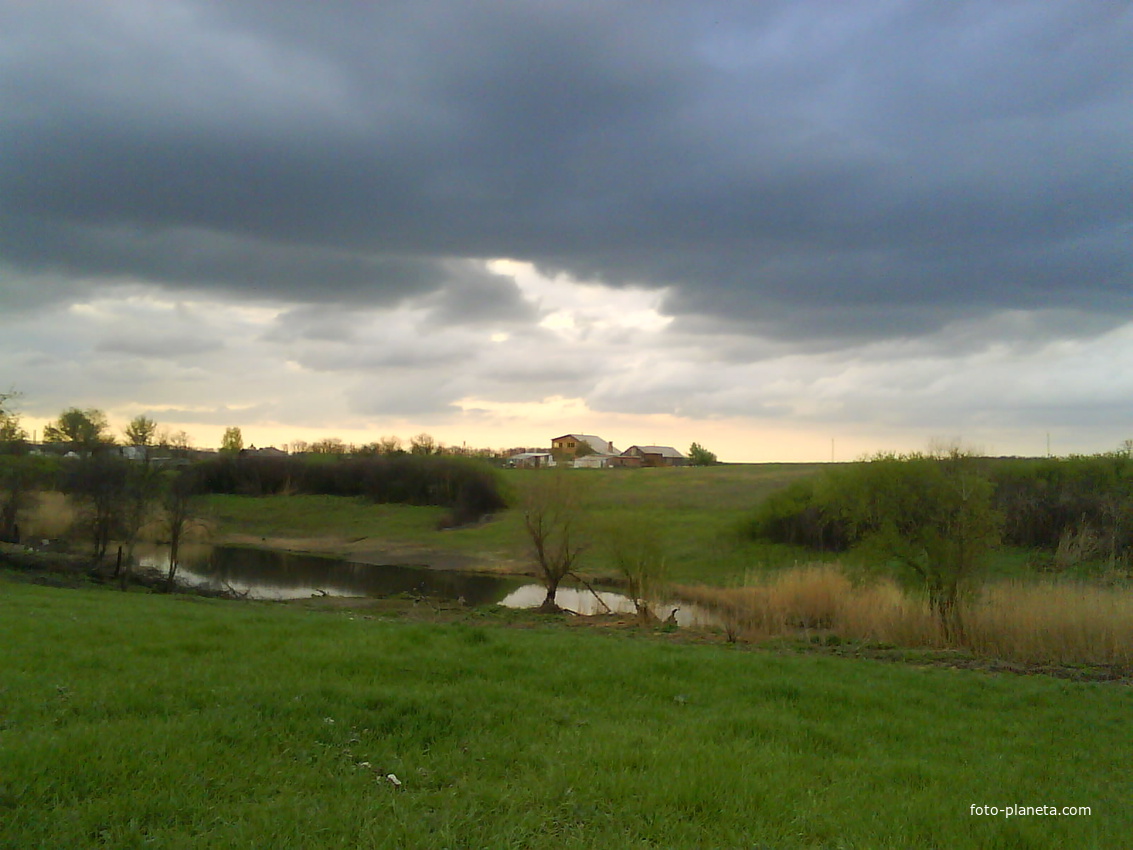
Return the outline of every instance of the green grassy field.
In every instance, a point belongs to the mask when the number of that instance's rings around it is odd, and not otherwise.
[[[0,847],[435,847],[1112,848],[1128,846],[1133,814],[1128,802],[1133,746],[1127,730],[1133,695],[1127,687],[767,652],[723,646],[673,643],[674,636],[545,625],[509,628],[516,615],[473,611],[461,622],[429,625],[341,611],[0,583]],[[972,805],[1090,806],[1088,816],[972,816]]]
[[[584,484],[585,502],[595,539],[583,558],[582,570],[597,575],[612,569],[597,529],[635,523],[648,523],[664,540],[671,580],[684,583],[731,584],[742,580],[748,572],[814,559],[814,555],[789,547],[755,543],[741,539],[737,528],[767,494],[822,468],[821,464],[753,464],[698,468],[570,471]],[[527,565],[529,547],[518,510],[506,510],[486,523],[474,527],[438,530],[445,509],[396,505],[372,505],[361,500],[322,496],[287,496],[262,498],[214,496],[207,498],[205,509],[217,532],[290,537],[323,536],[354,540],[362,537],[474,556],[485,564]],[[518,500],[528,484],[545,471],[507,470],[501,473],[505,485]]]

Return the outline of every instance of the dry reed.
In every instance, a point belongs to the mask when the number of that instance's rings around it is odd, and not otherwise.
[[[21,515],[21,526],[23,530],[23,537],[28,540],[45,539],[59,539],[67,536],[77,521],[77,513],[64,494],[52,491],[37,492],[34,506]]]
[[[730,628],[750,639],[820,633],[849,639],[914,648],[964,648],[979,656],[1029,664],[1095,664],[1133,666],[1133,592],[1125,585],[1106,587],[1061,581],[994,583],[965,603],[962,612],[964,634],[960,644],[949,643],[923,597],[904,591],[888,579],[855,584],[837,564],[799,566],[740,588],[681,587],[678,591],[683,598],[716,610]]]

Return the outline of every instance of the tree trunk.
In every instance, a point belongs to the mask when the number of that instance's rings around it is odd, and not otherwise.
[[[560,580],[548,578],[546,586],[546,597],[538,610],[543,613],[560,613],[562,610],[558,605],[556,601],[557,588]]]

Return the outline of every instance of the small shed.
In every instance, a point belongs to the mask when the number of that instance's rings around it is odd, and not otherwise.
[[[611,461],[617,456],[606,453],[597,453],[578,457],[573,460],[573,464],[574,468],[608,468],[613,465]]]
[[[553,455],[549,452],[523,452],[508,457],[506,462],[507,466],[517,468],[538,468],[553,467],[556,465]]]

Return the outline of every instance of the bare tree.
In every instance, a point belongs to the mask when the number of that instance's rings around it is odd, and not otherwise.
[[[199,492],[197,478],[190,472],[183,472],[170,480],[164,495],[163,506],[170,543],[169,562],[166,579],[166,592],[174,590],[177,571],[179,566],[180,547],[185,532],[194,520],[197,493]]]
[[[404,451],[401,439],[396,436],[382,436],[378,442],[381,454],[388,455],[398,454]]]
[[[124,517],[129,501],[129,476],[128,461],[103,453],[73,461],[72,466],[66,470],[64,485],[65,492],[75,497],[79,503],[83,517],[91,533],[94,547],[93,553],[95,560],[100,562],[104,557],[110,541],[114,536],[122,531]]]
[[[633,601],[638,618],[644,624],[654,623],[659,620],[651,605],[659,601],[665,587],[666,575],[666,566],[664,554],[664,535],[662,529],[641,519],[631,518],[607,526],[604,535],[615,566],[626,582],[627,593]]]
[[[428,433],[422,432],[411,439],[411,446],[410,453],[417,455],[428,455],[440,453],[441,449],[434,438]]]
[[[583,509],[581,495],[580,479],[565,470],[543,472],[534,477],[524,496],[523,507],[525,529],[532,543],[534,557],[540,570],[540,576],[546,590],[546,596],[539,610],[546,612],[557,612],[561,610],[556,601],[558,587],[564,578],[572,574],[585,547],[582,534]]]
[[[335,437],[329,437],[310,443],[307,447],[307,451],[313,454],[334,455],[344,455],[350,453],[354,447],[345,444],[341,438]]]

